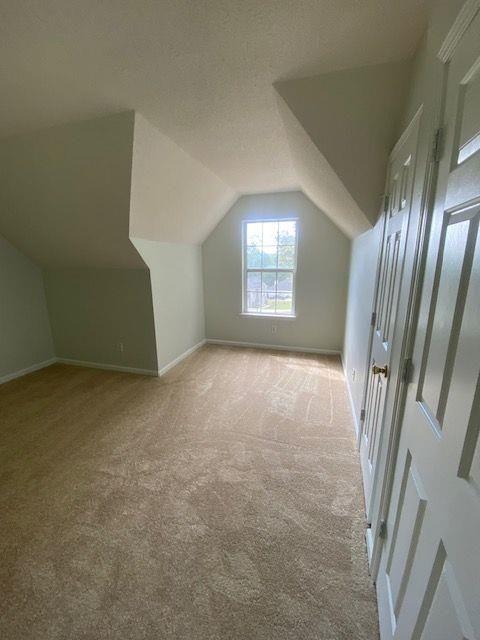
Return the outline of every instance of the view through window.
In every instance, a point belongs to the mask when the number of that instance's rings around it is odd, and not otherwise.
[[[244,313],[283,315],[295,315],[295,279],[297,254],[297,220],[244,221],[243,239],[244,261],[244,292],[243,309]]]

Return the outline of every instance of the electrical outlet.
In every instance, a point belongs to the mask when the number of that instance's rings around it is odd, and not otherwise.
[[[272,333],[276,333],[277,331],[277,327],[276,325],[272,325],[271,329],[272,331]]]

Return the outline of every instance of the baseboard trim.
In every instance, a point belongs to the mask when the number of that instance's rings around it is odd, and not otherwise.
[[[57,358],[56,362],[63,364],[96,369],[117,371],[121,372],[152,376],[157,376],[158,372],[155,370],[146,369],[130,367],[119,365],[109,364],[66,358]]]
[[[357,419],[353,398],[346,369],[343,353],[341,355],[341,359],[347,390],[353,421],[357,443],[359,442],[360,432],[360,426]]]
[[[0,385],[10,381],[36,371],[47,367],[55,363],[57,360],[56,358],[52,358],[35,364],[23,369],[11,373],[0,377]]]
[[[341,355],[341,351],[337,350],[325,349],[279,345],[245,342],[233,341],[218,339],[213,339],[207,338],[206,341],[209,344],[214,344],[226,346],[237,347],[257,348],[262,349],[268,349],[284,351],[290,351],[302,353],[311,353],[329,355]]]
[[[176,358],[166,365],[159,370],[157,376],[162,376],[179,363],[190,355],[199,349],[206,343],[206,339],[202,340],[185,351]]]

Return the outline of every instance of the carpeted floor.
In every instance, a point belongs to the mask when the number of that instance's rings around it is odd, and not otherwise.
[[[375,640],[378,636],[374,590],[367,572],[361,480],[344,380],[339,360],[333,357],[208,346],[190,357],[161,379],[57,365],[0,387],[0,636],[3,640],[141,640]]]

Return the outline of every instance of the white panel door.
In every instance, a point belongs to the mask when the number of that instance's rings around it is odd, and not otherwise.
[[[393,488],[377,582],[382,640],[480,640],[480,235],[480,14],[477,14],[458,44],[446,71],[445,128],[445,151],[441,160],[423,282],[413,356],[414,376],[408,389],[393,482]]]
[[[419,111],[397,143],[390,157],[386,187],[385,228],[377,280],[375,307],[372,319],[373,329],[365,403],[365,411],[360,440],[360,452],[366,508],[367,522],[371,522],[370,510],[373,481],[379,449],[385,402],[389,382],[392,342],[397,312],[406,244],[407,230],[410,214],[415,171],[415,163],[421,112]]]

